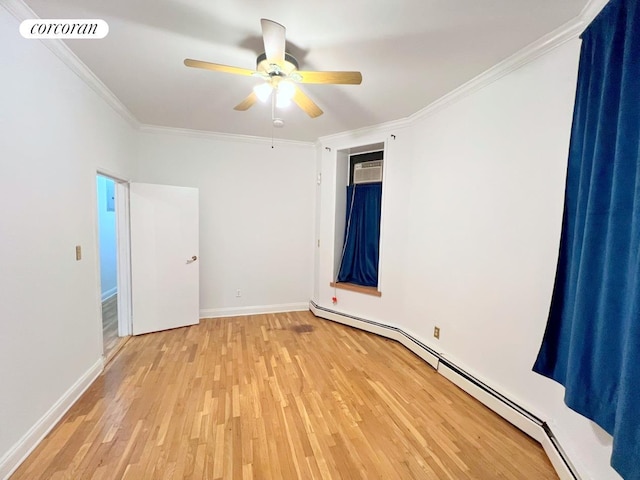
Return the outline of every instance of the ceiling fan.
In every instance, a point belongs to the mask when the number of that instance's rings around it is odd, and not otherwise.
[[[259,100],[265,101],[272,98],[272,108],[286,106],[292,101],[312,118],[322,115],[323,111],[298,87],[297,83],[322,84],[360,84],[362,80],[361,72],[354,71],[304,71],[298,70],[299,65],[296,59],[285,51],[285,27],[276,22],[266,19],[261,19],[262,34],[265,52],[257,56],[257,66],[255,70],[190,59],[184,59],[185,66],[248,76],[256,76],[264,79],[264,83],[257,85],[247,97],[234,107],[235,110],[243,111],[247,110]]]

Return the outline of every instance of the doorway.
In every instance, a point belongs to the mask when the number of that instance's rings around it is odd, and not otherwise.
[[[108,362],[124,344],[130,334],[129,293],[130,289],[128,280],[130,271],[128,249],[128,220],[127,183],[112,177],[98,173],[96,177],[97,207],[97,223],[99,270],[99,287],[101,303],[101,314],[103,346],[103,355]]]

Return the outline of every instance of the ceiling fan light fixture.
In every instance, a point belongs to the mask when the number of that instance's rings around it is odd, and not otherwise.
[[[299,63],[293,56],[286,52],[285,27],[275,21],[262,18],[261,22],[263,43],[265,48],[264,52],[257,57],[255,71],[249,69],[191,59],[183,60],[186,66],[239,75],[261,77],[265,82],[255,86],[249,95],[233,108],[238,111],[246,111],[259,101],[265,103],[270,99],[272,112],[278,107],[282,108],[288,106],[292,101],[311,118],[316,118],[324,113],[303,90],[295,84],[299,83],[312,84],[359,85],[362,81],[362,73],[355,71],[298,71]]]
[[[288,107],[291,103],[291,99],[286,97],[282,95],[278,92],[276,95],[276,107],[279,108],[284,108]]]
[[[261,102],[266,102],[269,98],[272,92],[273,88],[271,84],[266,82],[257,85],[252,89],[256,95]]]
[[[290,105],[293,97],[295,93],[295,87],[290,81],[283,80],[278,83],[276,95],[276,106],[279,108],[284,108]]]

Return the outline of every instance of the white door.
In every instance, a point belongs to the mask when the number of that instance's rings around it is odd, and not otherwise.
[[[196,324],[199,320],[198,204],[198,189],[194,188],[138,183],[130,183],[130,219],[133,334],[136,335]]]

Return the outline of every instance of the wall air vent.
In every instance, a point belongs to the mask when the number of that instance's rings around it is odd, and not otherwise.
[[[353,184],[358,184],[378,182],[382,181],[383,160],[378,160],[376,161],[370,161],[356,164],[354,168]]]

